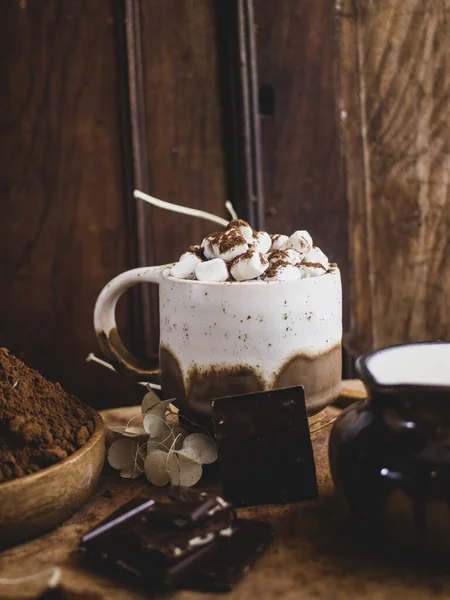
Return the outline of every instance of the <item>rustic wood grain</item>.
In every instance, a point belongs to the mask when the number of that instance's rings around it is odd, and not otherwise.
[[[0,69],[2,84],[0,99],[0,188],[2,212],[0,242],[0,343],[19,353],[50,378],[60,380],[65,387],[95,406],[127,402],[122,384],[83,362],[86,355],[97,346],[92,324],[93,306],[98,293],[108,280],[128,267],[122,182],[122,158],[120,146],[118,108],[115,95],[118,78],[115,61],[114,26],[110,3],[99,0],[89,2],[49,0],[30,0],[22,2],[0,2]],[[120,308],[121,321],[128,319],[127,299]]]
[[[118,85],[115,91],[115,98],[120,110],[121,154],[124,170],[124,199],[127,209],[127,242],[134,266],[145,266],[153,262],[147,245],[143,203],[135,200],[132,190],[148,188],[148,159],[145,140],[145,129],[143,85],[142,51],[139,0],[112,0],[115,25],[115,39]],[[157,305],[151,305],[150,290],[147,286],[135,286],[128,292],[128,302],[131,302],[132,316],[132,331],[131,342],[133,350],[140,355],[152,353],[150,349],[152,330],[150,323],[152,311],[157,312]]]
[[[277,538],[263,557],[241,583],[226,597],[235,600],[254,598],[260,599],[307,600],[366,600],[394,598],[398,600],[444,600],[450,596],[450,575],[426,567],[388,560],[355,544],[340,518],[334,498],[327,457],[328,428],[323,430],[313,443],[317,469],[320,496],[317,502],[295,503],[282,506],[263,506],[239,509],[239,517],[268,519],[274,526]],[[163,500],[166,490],[153,487],[141,480],[126,481],[106,468],[97,493],[73,518],[57,530],[28,543],[0,553],[0,577],[14,577],[40,572],[51,566],[59,566],[63,569],[61,585],[67,600],[140,600],[149,597],[149,591],[130,587],[118,580],[106,578],[85,567],[77,551],[78,542],[83,534],[129,499],[141,494]],[[0,599],[5,600],[35,598],[42,589],[44,582],[15,586],[0,586]],[[168,593],[163,598],[178,600],[199,600],[199,593],[184,591]],[[217,600],[225,596],[218,594],[200,594],[206,600]],[[202,486],[211,492],[215,488],[210,484]],[[113,420],[117,421],[117,412],[113,412]]]
[[[221,119],[213,4],[208,0],[165,1],[149,0],[141,4],[142,52],[144,80],[146,135],[149,177],[149,189],[145,191],[159,198],[187,206],[203,209],[227,218],[225,207],[226,195],[221,136]],[[211,223],[145,205],[145,222],[149,252],[157,265],[175,261],[189,245],[200,242],[205,235],[216,227]],[[156,335],[152,335],[154,353],[157,345],[157,327]]]
[[[220,82],[221,106],[223,137],[223,149],[225,162],[227,193],[239,217],[248,221],[257,231],[263,227],[264,215],[263,181],[262,174],[260,120],[258,105],[259,95],[257,57],[255,37],[253,0],[216,0],[214,4],[216,20],[215,34],[218,57],[218,73]]]
[[[266,214],[265,227],[270,231],[290,234],[294,229],[308,229],[316,242],[341,267],[345,297],[347,292],[349,275],[347,215],[339,145],[339,132],[335,99],[336,91],[336,47],[332,0],[297,0],[293,2],[270,2],[263,0],[255,0],[256,36],[260,85],[273,89],[274,98],[274,116],[263,116],[261,120],[264,187]],[[350,308],[346,302],[345,312]]]
[[[124,98],[122,104],[124,108],[125,131],[129,131],[129,142],[128,155],[130,167],[130,184],[126,192],[126,199],[130,214],[129,243],[133,243],[136,257],[136,266],[144,266],[154,264],[152,248],[147,242],[147,233],[144,202],[134,199],[133,189],[148,189],[149,185],[148,154],[147,150],[144,90],[144,71],[142,57],[142,33],[139,0],[115,0],[113,5],[116,9],[118,23],[117,36],[120,47],[119,56],[123,63],[123,72],[128,76],[123,86]],[[134,286],[130,292],[134,306],[133,315],[139,314],[140,328],[133,327],[133,341],[135,354],[153,358],[156,366],[157,357],[156,352],[158,331],[152,324],[152,316],[158,312],[158,300],[156,291],[147,286]]]
[[[449,2],[434,0],[347,0],[338,4],[342,106],[341,119],[346,161],[347,190],[350,207],[350,230],[354,232],[351,247],[353,270],[353,315],[352,347],[359,351],[394,343],[417,340],[447,339],[450,334],[450,318],[448,308],[448,291],[450,287],[450,176],[450,87]]]

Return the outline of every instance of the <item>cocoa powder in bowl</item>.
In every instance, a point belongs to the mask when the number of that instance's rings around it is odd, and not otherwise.
[[[0,483],[36,472],[65,458],[83,446],[94,431],[94,422],[92,414],[85,408],[76,397],[66,393],[58,383],[49,382],[36,371],[30,368],[4,348],[0,348]]]

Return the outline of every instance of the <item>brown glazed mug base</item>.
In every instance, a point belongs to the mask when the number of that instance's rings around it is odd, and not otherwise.
[[[313,358],[298,354],[285,363],[274,376],[270,386],[265,386],[263,380],[254,369],[244,363],[232,365],[218,365],[203,370],[194,366],[184,378],[177,357],[166,347],[160,347],[160,361],[162,390],[164,398],[176,398],[176,403],[182,412],[193,419],[199,419],[203,423],[209,423],[211,412],[211,402],[213,398],[300,385],[304,385],[307,411],[309,417],[321,411],[339,396],[341,388],[341,374],[342,364],[341,345],[337,346]]]

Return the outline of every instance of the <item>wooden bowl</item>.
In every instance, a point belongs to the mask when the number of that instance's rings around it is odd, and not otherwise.
[[[105,456],[105,440],[103,420],[99,414],[92,409],[95,426],[94,432],[85,445],[67,458],[54,465],[32,474],[0,484],[0,547],[3,548],[27,540],[55,527],[74,514],[79,507],[89,498],[101,474]]]

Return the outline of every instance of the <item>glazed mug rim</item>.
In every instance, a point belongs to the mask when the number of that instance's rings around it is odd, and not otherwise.
[[[227,287],[238,287],[249,286],[253,287],[262,286],[283,286],[295,284],[306,285],[318,285],[318,281],[326,278],[327,282],[331,276],[340,276],[340,271],[337,264],[319,276],[292,280],[278,280],[268,281],[262,280],[228,281],[202,281],[194,279],[187,279],[177,278],[170,276],[170,268],[176,263],[171,263],[163,266],[161,273],[162,279],[174,283],[184,285]]]

